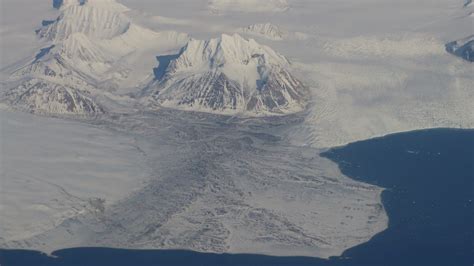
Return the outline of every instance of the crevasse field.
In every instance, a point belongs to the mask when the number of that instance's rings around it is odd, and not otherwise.
[[[436,127],[469,128],[474,127],[474,71],[472,63],[473,3],[463,0],[266,0],[90,0],[86,1],[0,0],[0,101],[0,247],[37,249],[48,252],[63,248],[91,246],[130,248],[185,249],[198,251],[327,257],[341,254],[344,250],[364,242],[387,227],[388,221],[380,196],[382,188],[355,181],[341,174],[336,164],[318,155],[327,148],[397,132]],[[457,41],[453,47],[463,53],[447,52],[445,45]]]

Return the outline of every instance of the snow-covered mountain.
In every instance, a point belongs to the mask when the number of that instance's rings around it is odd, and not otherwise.
[[[23,83],[14,89],[7,92],[6,97],[11,105],[19,109],[31,112],[43,114],[69,114],[86,115],[102,113],[105,110],[94,101],[87,90],[82,90],[68,86],[51,83],[41,80],[32,79]]]
[[[446,45],[446,50],[450,53],[471,62],[474,62],[474,35],[472,35],[468,37],[463,39],[451,42],[447,44]]]
[[[0,235],[0,248],[50,251],[73,247],[102,247],[160,249],[186,249],[203,252],[252,253],[286,256],[334,256],[371,238],[386,227],[388,222],[381,198],[382,188],[356,182],[344,176],[335,164],[318,156],[322,149],[397,132],[427,128],[474,128],[473,92],[474,76],[469,62],[446,54],[444,41],[472,35],[472,1],[440,1],[336,0],[56,0],[52,9],[47,0],[3,1],[0,28],[0,101],[3,148],[2,188]],[[4,103],[24,111],[46,114],[70,114],[70,119],[52,119],[4,110]],[[254,116],[285,114],[302,110],[306,110],[295,115],[261,119]],[[232,117],[174,110],[168,108],[236,115]],[[457,41],[456,52],[468,42]],[[220,36],[235,31],[243,36]],[[83,117],[98,114],[98,119]],[[198,40],[174,30],[188,33]]]
[[[289,71],[290,64],[287,59],[267,46],[261,45],[252,39],[248,40],[237,34],[224,36],[206,41],[198,40],[192,40],[183,48],[180,54],[174,57],[163,58],[157,72],[157,78],[145,91],[152,103],[174,108],[189,110],[232,114],[243,113],[250,113],[255,115],[292,113],[303,110],[305,103],[306,88]]]
[[[37,32],[37,36],[45,43],[45,47],[40,50],[29,62],[16,69],[12,69],[8,85],[10,90],[1,97],[18,107],[32,112],[51,113],[75,113],[80,114],[102,112],[105,108],[99,107],[100,103],[95,102],[96,96],[102,96],[111,90],[132,87],[139,87],[142,82],[153,77],[152,69],[156,61],[155,56],[163,51],[178,51],[189,39],[188,35],[171,31],[163,32],[156,32],[133,24],[123,12],[129,9],[111,0],[102,0],[74,1],[55,1],[53,5],[60,10],[60,15],[56,20],[45,23]],[[71,108],[77,104],[76,98],[81,98],[88,108]],[[23,93],[28,90],[28,99],[35,99],[34,101],[25,99]],[[62,108],[57,106],[69,106]]]
[[[188,35],[171,31],[157,32],[135,25],[125,13],[128,9],[112,0],[102,0],[74,1],[57,1],[53,5],[60,10],[60,15],[56,20],[45,23],[37,32],[38,37],[47,44],[31,61],[12,72],[10,79],[11,88],[2,98],[18,107],[33,112],[50,113],[94,113],[105,110],[96,99],[107,93],[121,89],[134,88],[135,92],[146,86],[145,91],[137,94],[144,96],[154,109],[156,105],[180,109],[228,114],[263,115],[294,113],[304,109],[306,89],[290,72],[290,64],[287,59],[270,48],[259,44],[253,40],[247,40],[238,35],[226,35],[206,41],[195,40],[189,41]],[[269,24],[252,27],[272,37],[283,36],[283,32]],[[80,108],[75,98],[79,99],[91,108]],[[160,55],[180,52],[175,58]],[[161,63],[153,73],[153,68],[156,64],[156,56]],[[19,98],[27,90],[28,99]]]
[[[53,41],[54,40],[58,41],[63,40],[73,33],[83,33],[92,38],[110,39],[126,32],[130,25],[130,21],[120,12],[113,8],[109,8],[109,6],[114,7],[114,4],[107,5],[105,2],[99,5],[92,4],[96,2],[87,2],[82,5],[69,5],[61,9],[64,11],[54,22],[38,30],[38,37]]]

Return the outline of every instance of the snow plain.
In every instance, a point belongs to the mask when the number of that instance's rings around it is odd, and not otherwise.
[[[283,12],[289,9],[289,3],[285,0],[269,0],[265,1],[251,0],[211,0],[208,4],[210,9],[214,12],[248,12],[252,13],[257,12]]]
[[[115,66],[128,66],[129,74],[109,101],[119,101],[108,115],[80,123],[39,117],[2,111],[1,164],[2,247],[34,248],[50,251],[60,248],[93,245],[135,248],[180,248],[213,252],[246,252],[279,255],[304,255],[326,257],[339,254],[345,249],[368,240],[387,226],[387,219],[380,202],[381,189],[352,181],[342,175],[335,165],[317,155],[323,148],[400,131],[437,127],[474,127],[474,73],[473,64],[444,52],[444,44],[473,35],[472,4],[464,6],[464,0],[359,0],[295,0],[266,2],[270,7],[248,0],[121,0],[130,10],[125,13],[140,29],[180,32],[201,40],[237,32],[253,38],[289,58],[293,72],[311,91],[311,103],[306,112],[284,118],[251,119],[167,110],[134,112],[139,108],[129,94],[141,91],[136,81],[146,82],[157,63],[155,56],[175,53],[180,43],[163,41],[158,37],[131,43],[130,55]],[[34,35],[43,20],[55,20],[59,11],[52,8],[50,1],[26,0],[0,0],[1,87],[14,69],[27,63],[46,43]],[[304,38],[274,38],[274,27],[257,27],[257,32],[241,33],[250,25],[270,25],[283,29],[286,36],[304,36]],[[69,161],[70,167],[58,165],[52,161]],[[69,171],[69,178],[63,178],[62,171]],[[94,181],[83,183],[84,175]],[[28,223],[23,219],[33,219],[39,223]],[[41,135],[41,143],[34,140]],[[98,198],[105,198],[106,206]]]
[[[43,117],[36,117],[29,114],[15,113],[2,109],[0,113],[0,127],[1,147],[0,160],[1,164],[0,227],[0,238],[4,241],[11,241],[25,239],[53,228],[66,219],[87,211],[105,207],[142,187],[150,173],[143,154],[136,148],[134,138],[77,122]]]

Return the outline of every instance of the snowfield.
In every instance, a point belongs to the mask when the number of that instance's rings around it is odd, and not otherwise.
[[[65,220],[88,211],[97,211],[113,203],[143,186],[150,174],[143,155],[135,146],[135,138],[118,134],[85,124],[35,116],[28,114],[10,112],[3,109],[0,112],[1,159],[0,238],[2,242],[27,239],[55,227]]]
[[[264,1],[252,0],[209,0],[209,8],[215,12],[224,12],[228,11],[241,12],[281,12],[285,11],[289,9],[289,3],[285,0],[268,0]]]
[[[132,248],[187,249],[205,252],[232,252],[329,257],[368,240],[387,227],[388,222],[380,197],[383,189],[354,181],[342,175],[335,164],[319,156],[326,148],[396,132],[435,127],[474,128],[474,69],[472,63],[472,2],[463,0],[359,0],[270,0],[264,1],[242,0],[72,0],[54,1],[44,0],[1,0],[0,33],[0,195],[0,247],[37,249],[48,252],[61,248],[89,246]]]

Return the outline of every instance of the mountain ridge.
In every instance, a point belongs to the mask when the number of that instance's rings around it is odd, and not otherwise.
[[[179,55],[173,57],[161,78],[154,81],[146,90],[152,105],[159,104],[166,107],[196,111],[231,114],[262,115],[291,113],[304,110],[306,87],[289,72],[290,62],[284,57],[267,46],[261,45],[252,39],[248,40],[237,34],[231,35],[222,34],[220,37],[208,40],[191,40],[181,51]]]
[[[154,63],[153,55],[147,60],[148,55],[162,50],[179,49],[189,38],[187,34],[168,31],[164,32],[155,32],[132,23],[130,19],[123,13],[124,8],[117,8],[118,3],[111,1],[89,0],[91,1],[64,1],[59,7],[55,1],[54,6],[58,8],[60,13],[56,20],[46,23],[37,31],[38,38],[45,42],[45,46],[30,61],[16,69],[12,70],[7,83],[8,91],[1,97],[21,109],[27,109],[32,112],[46,113],[49,111],[54,114],[91,112],[91,116],[96,112],[102,113],[106,108],[51,108],[47,106],[75,105],[75,99],[86,93],[88,106],[99,106],[103,104],[95,101],[97,97],[102,97],[112,91],[117,89],[123,84],[131,86],[144,81],[152,73],[147,73],[145,67]],[[36,101],[34,105],[23,99],[11,99],[23,95],[26,90],[32,100],[34,94],[38,94],[42,101]],[[142,68],[137,68],[131,65],[135,61],[147,61]],[[44,97],[48,93],[56,93],[56,96]],[[19,107],[22,103],[26,104],[25,108]]]
[[[16,84],[4,97],[17,106],[24,103],[31,112],[93,112],[106,110],[105,106],[95,100],[122,87],[136,87],[135,92],[138,102],[146,102],[145,107],[153,109],[162,107],[230,115],[259,116],[288,114],[304,110],[306,102],[307,90],[302,83],[291,74],[291,64],[288,59],[267,46],[258,43],[252,39],[246,39],[238,34],[231,35],[223,34],[219,37],[207,40],[190,39],[188,35],[171,31],[156,32],[133,23],[121,9],[116,9],[117,2],[110,0],[70,1],[63,2],[57,7],[61,12],[57,19],[43,25],[37,32],[37,36],[48,44],[40,50],[32,61],[13,72],[9,79]],[[154,46],[159,46],[161,51],[179,50],[180,52],[166,63],[160,62],[157,69],[147,65],[163,58]],[[83,99],[89,108],[51,108],[39,105],[63,106],[76,106],[74,99]],[[31,104],[31,100],[11,99],[15,96],[23,95],[26,90],[30,96],[28,99],[39,98],[44,99]],[[56,92],[57,96],[44,96]],[[145,66],[135,68],[138,63]],[[22,79],[24,84],[17,84]],[[37,97],[32,94],[42,95]]]

